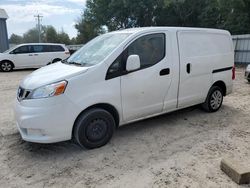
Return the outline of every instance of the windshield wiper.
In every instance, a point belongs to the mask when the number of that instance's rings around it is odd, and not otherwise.
[[[63,60],[60,62],[67,64],[68,64],[68,63],[67,59]]]
[[[66,59],[61,61],[63,62],[61,63],[69,64],[82,66],[82,64],[80,63],[75,62],[71,61],[67,61]]]
[[[68,64],[77,65],[82,66],[82,64],[81,63],[73,62],[68,62]]]
[[[84,63],[79,63],[71,61],[67,61],[66,59],[61,61],[63,62],[61,63],[70,64],[68,65],[73,65],[84,66],[88,64]]]

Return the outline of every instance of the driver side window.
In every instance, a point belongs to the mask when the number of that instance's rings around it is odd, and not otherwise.
[[[19,47],[12,51],[12,53],[17,54],[21,54],[30,53],[29,48],[29,47],[30,46],[27,45]]]
[[[152,66],[160,62],[165,56],[165,34],[161,33],[156,33],[158,34],[151,34],[143,36],[137,39],[124,50],[111,65],[108,70],[106,77],[106,80],[121,76],[121,75],[125,74],[126,61],[129,56],[132,55],[137,55],[139,56],[141,65],[139,70],[142,69]]]
[[[141,69],[149,67],[154,65],[161,61],[165,56],[165,34],[161,33],[157,34],[151,34],[144,36],[141,37],[134,41],[128,48],[128,56],[133,55],[138,55],[140,58],[141,65]]]
[[[106,77],[106,80],[121,76],[122,72],[122,66],[124,57],[124,53],[123,53],[119,55],[116,59],[111,65],[108,70]]]

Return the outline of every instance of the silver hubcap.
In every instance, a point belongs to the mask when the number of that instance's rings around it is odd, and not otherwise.
[[[12,67],[10,63],[6,62],[5,62],[1,64],[1,67],[3,71],[10,71]]]
[[[215,110],[219,108],[222,102],[222,93],[218,90],[216,90],[212,95],[211,97],[210,104],[213,110],[214,109]]]

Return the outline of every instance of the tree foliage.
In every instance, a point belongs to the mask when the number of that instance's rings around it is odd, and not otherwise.
[[[250,33],[250,0],[139,0],[135,1],[131,0],[87,0],[86,7],[81,17],[76,25],[78,32],[77,40],[84,43],[103,32],[103,27],[106,27],[108,31],[117,30],[124,28],[152,26],[181,26],[198,27],[219,28],[228,30],[233,34],[237,34]]]
[[[46,42],[57,43],[58,41],[58,34],[54,27],[52,26],[47,26],[44,33],[45,33],[44,42]]]
[[[26,43],[32,43],[32,42],[34,43],[39,42],[38,34],[38,30],[37,28],[33,28],[29,30],[23,34],[23,42]],[[45,27],[42,27],[41,30],[41,41],[44,41],[45,39]]]
[[[86,43],[86,42],[100,34],[101,34],[101,30],[99,26],[95,26],[91,21],[88,21],[84,19],[81,19],[75,26],[79,33],[76,38],[77,43]]]
[[[12,34],[9,39],[9,43],[14,44],[18,44],[22,43],[23,38],[21,38],[23,37],[15,34]]]
[[[53,26],[43,26],[41,29],[41,36],[42,42],[49,42],[69,44],[82,44],[87,42],[91,39],[107,31],[111,31],[126,28],[152,26],[172,26],[195,27],[217,28],[229,30],[233,34],[243,34],[250,33],[250,0],[136,0],[87,0],[85,10],[79,18],[75,26],[78,32],[77,37],[70,40],[69,36],[63,31],[57,32]],[[14,34],[10,36],[10,43],[33,42],[38,42],[38,32],[36,27],[26,32],[22,37]]]
[[[53,43],[62,43],[67,45],[72,43],[67,33],[66,34],[63,30],[59,32],[57,32],[53,26],[42,26],[41,31],[41,40],[42,42]],[[38,31],[38,29],[36,28],[32,28],[23,34],[23,36],[15,35],[17,34],[12,34],[9,40],[9,42],[13,44],[28,43],[35,43],[39,42]],[[73,42],[75,42],[75,38],[74,40]]]

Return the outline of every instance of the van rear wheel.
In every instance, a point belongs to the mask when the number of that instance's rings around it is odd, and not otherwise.
[[[202,109],[208,112],[215,112],[219,110],[223,102],[223,92],[221,88],[217,86],[212,86],[209,91],[206,99],[205,103],[204,103],[201,105]]]
[[[92,149],[100,147],[108,143],[112,136],[114,132],[115,128],[115,121],[112,115],[107,111],[102,109],[96,108],[87,111],[79,116],[76,122],[73,134],[76,141],[81,147],[84,147],[88,149]]]

